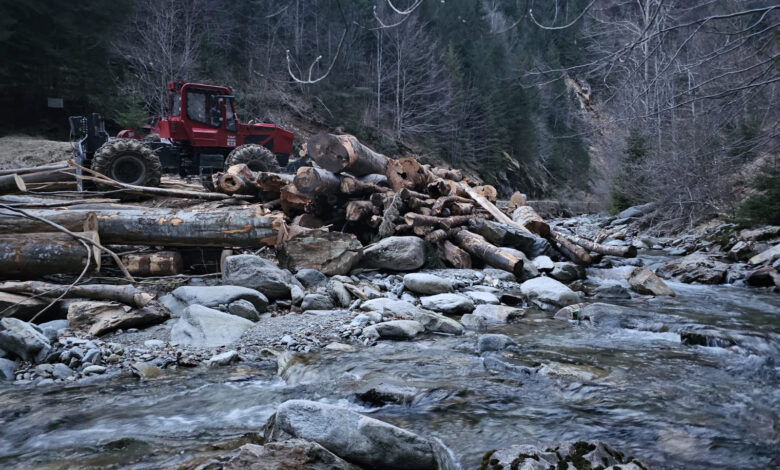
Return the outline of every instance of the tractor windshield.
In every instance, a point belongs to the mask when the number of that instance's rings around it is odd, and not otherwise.
[[[236,131],[236,122],[234,114],[233,105],[233,98],[228,96],[225,102],[226,129],[232,131]]]
[[[171,93],[169,96],[169,116],[181,116],[181,97],[179,93]]]
[[[192,120],[203,123],[207,123],[206,114],[206,96],[204,93],[195,91],[187,91],[186,96],[187,117]]]

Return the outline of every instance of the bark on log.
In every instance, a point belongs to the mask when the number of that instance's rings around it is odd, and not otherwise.
[[[445,208],[446,210],[451,205],[457,203],[470,203],[473,201],[470,199],[457,196],[445,196],[438,198],[432,207],[432,215],[441,215]]]
[[[385,174],[389,158],[374,151],[360,143],[353,135],[336,135],[325,133],[318,133],[307,141],[307,148],[309,156],[322,168],[335,173],[346,171],[355,176],[360,176],[377,173]]]
[[[326,194],[331,195],[340,193],[341,181],[339,177],[333,173],[322,169],[311,167],[299,167],[293,182],[296,188],[303,194]]]
[[[447,230],[453,227],[468,224],[472,217],[470,216],[460,216],[440,217],[430,216],[412,212],[404,214],[404,218],[407,223],[414,226],[439,228]]]
[[[469,254],[452,243],[448,240],[444,240],[444,242],[440,244],[439,253],[440,256],[453,267],[457,269],[472,269],[472,261]]]
[[[256,175],[256,183],[261,190],[269,192],[279,193],[283,187],[293,182],[294,176],[292,175],[267,172],[258,172]]]
[[[437,243],[445,240],[449,236],[448,232],[442,229],[437,229],[430,232],[425,236],[425,240],[430,243]]]
[[[359,177],[360,182],[377,185],[389,188],[389,182],[387,178],[384,174],[370,174]]]
[[[129,284],[125,285],[83,284],[85,285],[67,286],[37,281],[29,281],[25,282],[0,282],[0,291],[8,292],[40,295],[53,298],[61,295],[67,291],[65,297],[78,298],[85,298],[97,300],[111,300],[141,308],[147,305],[154,299],[153,295],[142,291]]]
[[[122,261],[130,273],[135,276],[169,276],[181,274],[184,270],[182,257],[180,253],[176,251],[161,251],[154,253],[147,253],[129,254],[122,257]]]
[[[482,237],[465,230],[460,230],[451,237],[459,246],[472,255],[482,260],[493,267],[513,273],[518,278],[522,277],[523,267],[523,260],[489,243]]]
[[[17,174],[22,175],[22,174],[42,172],[56,170],[65,169],[70,166],[66,163],[61,163],[59,164],[55,164],[32,167],[26,167],[10,169],[0,170],[0,176],[4,176],[13,174]]]
[[[457,182],[461,181],[463,178],[463,174],[461,170],[453,169],[435,168],[431,168],[430,171],[435,175],[440,178],[450,180]]]
[[[550,227],[536,212],[531,206],[519,206],[514,211],[512,215],[512,220],[521,225],[530,231],[546,238],[550,232]]]
[[[215,178],[215,185],[218,192],[230,195],[238,194],[243,195],[254,195],[258,193],[258,189],[251,179],[247,178],[244,175],[224,173]]]
[[[0,177],[0,194],[8,194],[21,192],[25,192],[27,189],[24,181],[22,177],[16,174],[9,175]]]
[[[632,258],[637,256],[637,249],[633,246],[613,246],[600,244],[576,235],[562,234],[561,235],[587,250],[605,255],[607,255],[619,257]]]
[[[491,185],[483,185],[481,186],[477,186],[473,188],[476,193],[484,197],[492,203],[496,202],[498,194],[496,188]]]
[[[392,190],[369,180],[359,179],[345,174],[341,179],[340,188],[340,192],[348,195],[365,194],[382,193],[389,192]],[[367,175],[371,177],[376,175]]]
[[[417,160],[411,157],[407,157],[396,160],[392,159],[387,162],[385,174],[391,187],[397,192],[404,188],[415,191],[424,189],[428,181],[424,169]]]
[[[31,318],[48,305],[49,301],[38,298],[29,297],[22,295],[0,291],[0,318],[7,317],[14,317],[28,322]]]
[[[280,193],[281,206],[283,211],[287,214],[292,214],[301,213],[306,211],[306,206],[312,203],[312,199],[299,191],[293,184],[289,184],[281,188]]]
[[[348,221],[355,222],[370,218],[374,214],[375,206],[369,201],[350,201],[347,205],[345,211],[346,220]]]
[[[90,212],[109,215],[129,210],[137,210],[144,209],[138,206],[113,204],[84,204],[72,208],[58,209],[25,209],[29,213],[44,218],[60,225],[71,231],[83,231],[83,225]],[[56,229],[42,222],[24,217],[20,217],[5,209],[0,209],[0,234],[54,232]],[[171,212],[167,209],[160,209],[160,213]]]
[[[88,261],[88,254],[82,243],[65,233],[27,233],[23,237],[15,236],[0,236],[0,279],[29,279],[48,274],[76,274],[82,271]],[[100,271],[100,250],[92,246],[88,245],[92,253],[92,259],[91,266],[93,271]],[[100,243],[98,232],[75,232],[79,235]]]
[[[592,260],[589,254],[581,247],[577,245],[559,233],[551,229],[547,238],[554,246],[559,247],[559,251],[563,253],[573,261],[578,264],[587,266],[591,264]]]
[[[525,231],[532,233],[521,224],[514,221],[501,211],[483,196],[474,191],[472,188],[465,184],[456,184],[457,187],[468,195],[472,199],[491,214],[498,222],[518,227]]]

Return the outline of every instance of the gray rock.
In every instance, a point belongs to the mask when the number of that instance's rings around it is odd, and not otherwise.
[[[193,305],[184,310],[182,316],[173,326],[171,330],[171,343],[199,347],[214,347],[223,346],[237,341],[247,329],[252,327],[254,323],[243,318],[198,305]]]
[[[228,305],[228,312],[233,315],[255,322],[260,320],[260,314],[253,303],[244,299],[239,299],[232,302]]]
[[[239,286],[223,285],[221,286],[182,286],[171,292],[172,299],[168,299],[168,296],[161,298],[161,302],[174,314],[179,315],[188,305],[200,305],[212,308],[216,308],[222,305],[228,305],[238,300],[249,301],[257,312],[265,312],[269,301],[267,297],[255,289]]]
[[[132,328],[140,328],[160,323],[168,319],[171,313],[157,302],[152,302],[142,308],[134,308],[114,302],[92,301],[76,301],[69,304],[67,317],[71,330],[99,336],[119,329]]]
[[[82,362],[85,363],[97,364],[100,360],[101,356],[100,353],[100,349],[94,348],[87,351],[82,358]]]
[[[420,297],[421,304],[424,308],[446,314],[455,315],[473,312],[475,305],[471,299],[463,295],[448,293],[430,296]]]
[[[301,304],[301,308],[303,311],[312,310],[330,310],[334,307],[332,299],[327,295],[315,293],[310,294],[305,295]]]
[[[508,346],[516,344],[509,336],[502,334],[484,334],[479,336],[476,349],[478,353],[490,351],[499,351],[503,350]]]
[[[300,305],[305,295],[304,290],[300,287],[296,285],[292,285],[290,289],[290,293],[291,301],[292,305],[296,305],[296,306]]]
[[[534,266],[541,272],[551,272],[555,267],[553,262],[551,258],[547,256],[543,255],[535,258],[531,261]]]
[[[76,375],[75,371],[74,371],[64,364],[60,363],[55,363],[52,372],[52,376],[57,379],[65,379],[72,376]]]
[[[546,470],[550,468],[575,468],[572,462],[579,461],[576,468],[607,468],[611,470],[639,470],[648,468],[647,466],[629,456],[627,463],[619,463],[624,461],[623,453],[619,452],[600,441],[593,441],[589,442],[565,443],[538,447],[526,444],[514,445],[510,447],[489,452],[486,456],[495,468],[523,470]]]
[[[15,376],[14,372],[15,372],[18,366],[17,362],[4,358],[0,358],[0,379],[5,380],[14,380]]]
[[[772,247],[752,257],[747,262],[752,265],[758,265],[766,262],[773,263],[776,259],[780,259],[780,244],[777,244]]]
[[[338,306],[345,307],[349,307],[352,301],[352,297],[347,289],[341,281],[335,280],[331,280],[327,286],[328,293]]]
[[[290,400],[280,405],[273,420],[274,425],[270,432],[271,436],[283,432],[293,436],[316,442],[336,455],[346,460],[362,467],[380,470],[400,469],[411,470],[436,470],[438,467],[431,442],[413,433],[381,421],[335,406],[304,400]]]
[[[369,326],[363,329],[362,336],[372,339],[384,339],[403,340],[410,339],[424,332],[424,327],[419,322],[412,320],[394,320]]]
[[[488,304],[499,304],[500,302],[499,298],[495,295],[493,293],[480,291],[467,291],[463,293],[468,296],[472,300],[475,305]]]
[[[522,274],[519,279],[521,281],[533,278],[539,276],[539,271],[536,266],[532,263],[522,251],[509,247],[501,247],[502,250],[515,256],[519,258],[523,261],[523,270]],[[510,280],[515,280],[513,279],[507,279]]]
[[[83,375],[97,375],[105,373],[106,369],[106,367],[97,365],[89,365],[82,370]]]
[[[495,280],[504,281],[509,281],[513,282],[517,280],[513,273],[493,268],[486,268],[481,271],[485,274],[486,278],[485,280],[488,281],[490,277]]]
[[[674,291],[662,280],[647,268],[635,268],[631,273],[628,280],[630,285],[633,290],[641,294],[660,296],[675,296]]]
[[[136,362],[131,365],[131,370],[133,374],[143,379],[153,378],[161,376],[163,373],[161,369],[153,364],[146,362]]]
[[[222,274],[223,284],[247,287],[259,291],[269,299],[283,299],[290,298],[290,290],[292,283],[292,276],[290,272],[279,268],[271,261],[255,255],[244,254],[225,257]]]
[[[582,267],[570,262],[556,262],[554,265],[554,269],[549,274],[550,277],[557,280],[562,283],[567,284],[579,279],[585,279],[586,275],[585,268]]]
[[[619,282],[615,281],[605,281],[605,282],[597,286],[595,290],[595,297],[599,299],[630,299],[631,296],[627,289]]]
[[[306,470],[359,470],[361,469],[340,458],[315,442],[302,439],[289,439],[281,442],[269,442],[264,445],[246,444],[240,447],[237,455],[232,458],[223,466],[224,470],[289,470],[293,469]]]
[[[653,209],[656,203],[653,202],[644,204],[630,207],[622,211],[618,215],[618,217],[624,219],[629,218],[633,218],[638,217],[647,213]]]
[[[48,338],[50,342],[56,341],[58,337],[62,335],[68,328],[68,320],[64,319],[59,320],[54,320],[47,322],[39,324],[38,327],[44,335]]]
[[[579,301],[579,297],[576,293],[560,282],[548,277],[540,277],[523,282],[520,286],[521,293],[526,296],[534,303],[541,308],[546,309],[556,307],[562,307]]]
[[[405,275],[403,278],[404,287],[408,290],[419,294],[430,295],[443,293],[452,291],[453,287],[451,281],[448,280],[435,275],[424,273],[411,273]]]
[[[505,324],[511,319],[523,316],[526,313],[521,309],[503,305],[498,305],[484,304],[476,307],[472,314],[474,317],[481,318],[486,324]],[[464,322],[462,318],[460,322]]]
[[[670,262],[659,268],[656,272],[657,275],[666,279],[673,278],[685,283],[719,284],[724,282],[728,269],[728,265],[713,258],[702,252],[697,252],[676,260]]]
[[[485,331],[488,326],[487,320],[483,317],[472,314],[465,314],[461,317],[460,322],[465,329],[475,331]]]
[[[315,269],[305,268],[300,270],[295,274],[295,278],[306,288],[314,287],[326,284],[328,280],[327,276]]]
[[[204,363],[209,366],[224,366],[239,361],[239,353],[234,350],[230,350],[213,356]]]
[[[371,311],[380,313],[384,317],[400,317],[413,318],[419,309],[420,308],[406,301],[383,298],[376,298],[361,303],[360,309],[364,311]]]
[[[433,332],[456,335],[464,334],[464,327],[458,322],[452,319],[430,311],[420,309],[413,318],[422,325],[427,332]]]
[[[393,270],[398,271],[410,271],[418,269],[423,266],[425,260],[424,239],[414,236],[395,236],[385,238],[380,241],[365,248],[363,260],[363,264],[368,267]]]
[[[297,227],[289,232],[290,237],[286,239],[278,253],[278,258],[281,266],[291,269],[311,268],[330,276],[347,274],[360,259],[363,246],[354,234],[318,228],[310,230]]]
[[[51,346],[49,340],[31,324],[15,318],[2,318],[0,321],[0,349],[10,352],[24,360],[34,362],[41,362],[46,358],[51,350]]]

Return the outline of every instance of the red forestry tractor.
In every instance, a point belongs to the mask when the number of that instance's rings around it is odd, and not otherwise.
[[[159,185],[162,172],[181,176],[198,175],[207,189],[212,189],[211,174],[234,164],[245,163],[251,170],[278,172],[287,165],[293,142],[293,134],[272,124],[252,123],[245,124],[238,121],[231,89],[226,87],[171,81],[168,85],[168,114],[154,124],[160,141],[142,141],[135,138],[110,138],[105,130],[103,118],[99,113],[70,117],[71,135],[77,139],[77,159],[85,166],[123,183],[150,186]]]

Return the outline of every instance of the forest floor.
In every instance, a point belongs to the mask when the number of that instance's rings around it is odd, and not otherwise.
[[[72,148],[70,143],[65,141],[54,141],[39,137],[19,135],[8,136],[0,137],[0,169],[13,168],[30,167],[67,159],[72,157],[71,152]]]

